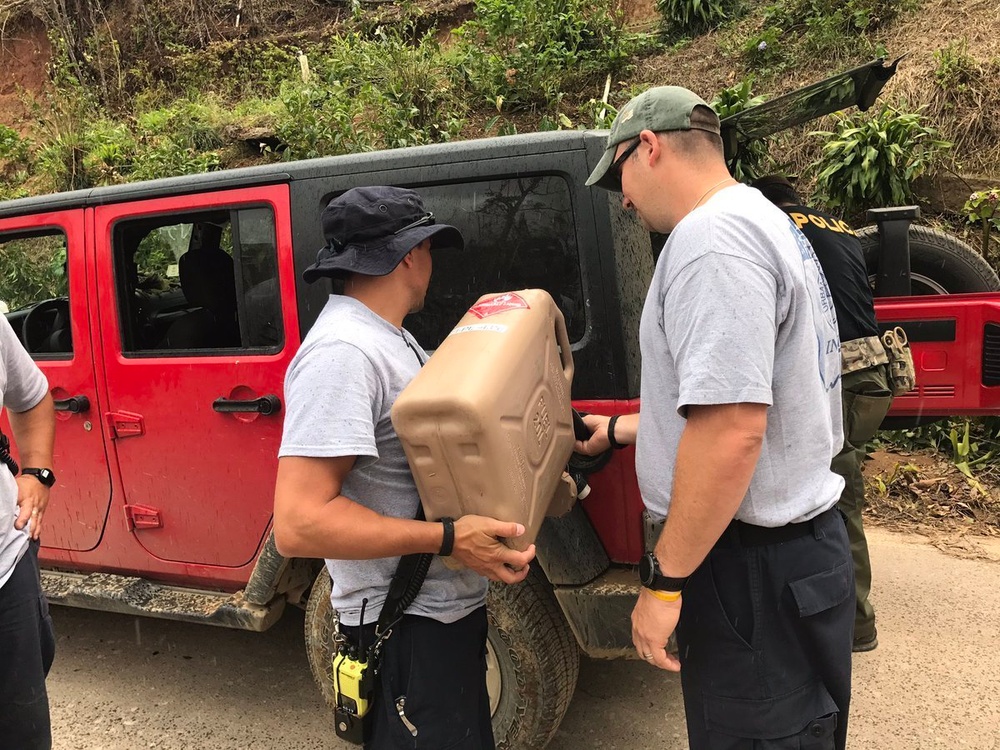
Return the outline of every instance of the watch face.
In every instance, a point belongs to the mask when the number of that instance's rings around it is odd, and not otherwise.
[[[639,566],[639,575],[640,581],[643,585],[648,586],[652,584],[655,573],[654,559],[652,553],[647,553],[640,559]]]

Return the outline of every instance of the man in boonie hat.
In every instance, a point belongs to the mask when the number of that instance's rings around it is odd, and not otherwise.
[[[642,416],[586,417],[593,436],[576,449],[589,453],[636,442],[636,471],[647,514],[665,525],[639,566],[642,588],[632,616],[633,640],[640,658],[662,669],[680,670],[691,750],[769,745],[844,748],[846,741],[854,603],[850,550],[844,521],[836,509],[844,481],[829,468],[843,441],[840,395],[840,349],[832,297],[812,249],[783,213],[758,192],[733,180],[725,162],[719,118],[703,100],[685,88],[665,86],[648,90],[623,105],[610,130],[605,151],[586,184],[622,192],[622,207],[635,212],[648,230],[670,234],[656,265],[640,324]],[[679,652],[675,658],[665,648],[675,628]]]
[[[353,646],[376,643],[375,629],[401,554],[435,554],[418,594],[381,644],[379,681],[374,690],[366,748],[412,748],[415,735],[425,747],[495,748],[484,668],[487,627],[485,604],[488,579],[515,584],[526,577],[535,546],[519,553],[498,541],[524,534],[524,526],[475,515],[432,522],[415,519],[421,502],[403,450],[389,417],[393,403],[428,357],[403,325],[405,316],[422,308],[431,275],[431,248],[463,250],[463,238],[457,228],[437,223],[415,191],[396,187],[355,187],[330,201],[321,218],[327,243],[303,275],[308,283],[325,276],[344,278],[344,294],[332,294],[289,367],[285,381],[286,412],[275,495],[274,532],[278,551],[290,557],[324,558],[332,580],[331,602],[339,617],[339,633]],[[440,558],[454,556],[462,567],[453,571]]]

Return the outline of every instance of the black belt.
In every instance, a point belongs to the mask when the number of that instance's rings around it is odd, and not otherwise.
[[[727,533],[742,546],[748,547],[765,546],[785,542],[808,535],[815,534],[817,522],[824,518],[828,513],[837,512],[834,507],[805,522],[792,523],[777,527],[766,527],[749,524],[741,521],[735,520],[730,523]]]

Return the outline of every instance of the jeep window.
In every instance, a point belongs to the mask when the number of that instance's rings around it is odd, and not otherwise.
[[[73,350],[70,326],[66,236],[61,230],[52,228],[14,235],[0,235],[0,260],[4,269],[0,284],[0,295],[6,316],[16,334],[29,353],[39,359],[68,359]]]
[[[130,353],[184,353],[207,350],[258,349],[276,351],[284,343],[277,280],[277,254],[273,211],[269,208],[255,207],[158,216],[118,222],[114,229],[114,247],[119,307],[123,331],[123,351]]]
[[[570,339],[574,342],[582,338],[586,329],[584,298],[570,189],[563,177],[548,175],[534,176],[460,184],[415,186],[438,222],[456,226],[465,238],[465,251],[435,250],[433,274],[423,310],[407,318],[406,326],[426,349],[436,348],[475,301],[483,294],[529,288],[540,288],[549,292],[565,316]]]

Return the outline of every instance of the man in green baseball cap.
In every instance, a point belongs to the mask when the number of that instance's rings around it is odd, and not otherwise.
[[[633,642],[640,658],[661,669],[681,672],[690,750],[759,746],[844,749],[850,697],[854,591],[850,549],[844,520],[835,508],[844,484],[829,468],[843,441],[840,345],[831,294],[811,245],[784,213],[757,191],[732,179],[725,161],[719,118],[701,98],[684,88],[665,86],[648,90],[623,106],[613,123],[605,152],[586,184],[622,192],[622,207],[635,213],[648,230],[670,234],[657,262],[640,321],[642,415],[584,418],[593,435],[575,448],[592,455],[613,446],[636,444],[635,467],[648,517],[664,523],[658,539],[640,561],[640,593],[632,615]],[[675,628],[679,650],[676,657],[665,649]]]
[[[604,155],[586,182],[586,186],[595,186],[614,191],[622,188],[618,169],[610,169],[616,160],[617,146],[631,140],[629,155],[639,145],[639,137],[643,130],[658,132],[700,130],[720,136],[719,119],[703,100],[688,89],[675,86],[663,86],[650,89],[634,98],[618,113],[609,134]]]

